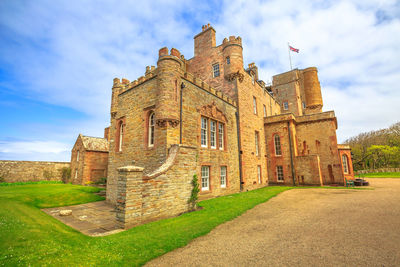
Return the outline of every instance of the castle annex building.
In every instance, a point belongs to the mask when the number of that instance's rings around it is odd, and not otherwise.
[[[123,227],[133,226],[144,222],[172,216],[188,211],[188,200],[191,194],[193,175],[197,175],[200,188],[199,199],[205,199],[258,188],[273,184],[295,185],[316,185],[343,184],[345,178],[353,178],[353,172],[349,146],[338,146],[336,134],[337,121],[333,111],[322,112],[323,102],[316,68],[296,69],[274,76],[272,85],[266,85],[258,76],[257,66],[253,63],[244,69],[241,38],[232,36],[223,40],[222,44],[216,44],[215,30],[207,24],[194,38],[194,57],[188,60],[176,49],[161,48],[156,66],[146,67],[145,75],[132,82],[126,79],[114,79],[112,91],[108,163],[107,200],[117,205],[117,218]]]

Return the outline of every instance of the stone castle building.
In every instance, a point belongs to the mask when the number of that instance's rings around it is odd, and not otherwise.
[[[344,178],[354,178],[349,147],[338,145],[336,135],[337,121],[333,111],[322,112],[323,102],[316,68],[296,69],[274,76],[272,85],[266,85],[258,76],[257,66],[253,63],[244,69],[241,38],[232,36],[223,40],[222,44],[216,45],[215,30],[207,24],[194,38],[194,57],[188,60],[176,49],[160,48],[157,66],[146,67],[145,75],[132,82],[126,79],[114,79],[112,91],[108,163],[107,200],[117,206],[117,219],[126,227],[161,218],[173,216],[188,211],[188,200],[191,194],[193,176],[197,174],[200,190],[199,199],[205,199],[258,188],[273,184],[292,185],[317,185],[344,184]]]

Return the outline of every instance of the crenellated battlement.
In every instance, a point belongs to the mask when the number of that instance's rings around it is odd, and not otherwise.
[[[225,94],[221,93],[223,92],[219,90],[217,90],[202,80],[192,74],[188,72],[185,72],[183,77],[182,78],[202,89],[217,97],[230,104],[236,107],[237,105],[236,101],[231,98]]]
[[[236,45],[242,47],[242,38],[240,36],[236,37],[234,36],[230,36],[229,39],[225,38],[224,39],[222,43],[222,44],[224,50],[227,46]]]

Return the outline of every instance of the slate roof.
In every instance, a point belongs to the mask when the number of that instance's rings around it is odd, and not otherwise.
[[[109,142],[104,138],[97,137],[85,136],[81,135],[82,142],[85,149],[91,151],[95,151],[108,152],[109,150]]]

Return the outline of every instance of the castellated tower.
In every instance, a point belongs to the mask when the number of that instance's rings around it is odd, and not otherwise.
[[[318,79],[317,68],[315,67],[311,67],[307,68],[302,71],[303,77],[304,89],[306,105],[305,114],[312,114],[322,112],[323,103],[320,84]]]
[[[180,99],[179,95],[181,83],[180,77],[184,74],[182,69],[184,65],[182,61],[180,52],[174,48],[171,49],[170,54],[168,52],[168,48],[164,47],[159,50],[159,58],[157,64],[158,75],[157,84],[157,96],[155,110],[156,122],[158,126],[163,132],[165,129],[165,144],[179,144],[179,120],[179,111]]]
[[[117,113],[118,107],[117,109],[118,101],[118,96],[121,91],[123,86],[121,83],[119,78],[114,78],[113,82],[112,93],[111,108],[110,112],[111,114],[111,118],[115,118],[115,114]]]
[[[224,77],[228,79],[233,75],[243,70],[243,64],[242,41],[241,37],[230,36],[228,41],[227,37],[223,40],[222,47],[224,67]]]

